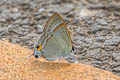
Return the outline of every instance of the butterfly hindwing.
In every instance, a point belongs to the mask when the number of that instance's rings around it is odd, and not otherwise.
[[[71,51],[72,47],[72,43],[71,40],[70,35],[66,27],[65,23],[63,23],[59,25],[53,30],[53,34],[48,38],[44,48],[43,51],[45,53],[41,54],[43,55],[47,58],[54,58],[67,54]]]

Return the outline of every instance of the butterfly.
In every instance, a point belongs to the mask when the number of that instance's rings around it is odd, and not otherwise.
[[[37,42],[37,43],[34,48],[34,52],[33,55],[36,59],[37,58],[40,56],[45,58],[49,60],[52,60],[57,58],[61,56],[63,56],[70,53],[73,49],[74,51],[73,45],[72,47],[72,42],[71,38],[70,33],[68,30],[66,26],[66,24],[63,19],[59,13],[55,12],[47,21],[44,27],[42,34],[40,38]]]

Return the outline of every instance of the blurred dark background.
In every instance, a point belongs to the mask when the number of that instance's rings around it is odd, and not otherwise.
[[[80,63],[87,64],[110,71],[118,75],[120,75],[120,1],[118,0],[1,0],[0,3],[0,40],[9,40],[10,42],[20,44],[21,46],[33,49],[33,45],[36,40],[38,40],[47,19],[55,12],[59,12],[63,17],[71,34],[74,46],[76,51],[74,54],[78,56],[78,60]]]

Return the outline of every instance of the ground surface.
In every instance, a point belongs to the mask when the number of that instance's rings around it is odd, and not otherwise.
[[[33,45],[34,41],[36,41],[41,34],[44,25],[49,16],[53,14],[53,12],[57,12],[61,13],[65,20],[68,25],[69,30],[70,30],[74,46],[76,51],[75,53],[78,57],[78,61],[81,63],[85,64],[89,64],[93,66],[101,68],[112,72],[118,75],[120,75],[120,12],[120,1],[118,0],[24,0],[24,2],[21,0],[1,0],[0,5],[0,40],[9,40],[10,42],[20,44],[20,45],[28,48],[33,49]]]
[[[91,66],[83,64],[71,64],[64,61],[63,60],[59,61],[45,61],[45,60],[40,58],[35,60],[35,58],[34,57],[26,58],[29,54],[33,52],[32,50],[26,48],[22,48],[18,45],[9,43],[8,41],[0,41],[0,75],[0,80],[120,80],[120,77],[119,77],[115,75],[111,72],[106,71],[101,69],[95,68]]]

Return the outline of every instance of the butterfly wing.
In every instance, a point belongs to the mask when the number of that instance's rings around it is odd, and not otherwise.
[[[48,20],[45,25],[45,26],[43,30],[43,34],[41,36],[40,40],[37,42],[42,44],[43,47],[46,42],[47,37],[51,36],[53,32],[53,31],[55,28],[57,26],[63,23],[64,23],[64,21],[62,17],[56,12],[48,19]]]
[[[59,25],[53,30],[53,34],[48,38],[47,39],[46,43],[43,49],[44,54],[43,52],[42,56],[43,55],[47,58],[51,58],[49,59],[54,58],[56,58],[63,55],[68,54],[72,49],[72,43],[71,39],[70,34],[68,31],[66,26],[65,23],[63,23]]]
[[[64,23],[64,21],[62,17],[56,12],[48,19],[48,20],[45,25],[44,30],[43,28],[43,32],[47,32],[48,33],[53,31],[55,27],[59,25],[60,24]]]

